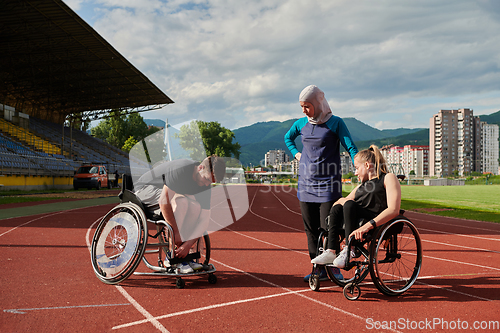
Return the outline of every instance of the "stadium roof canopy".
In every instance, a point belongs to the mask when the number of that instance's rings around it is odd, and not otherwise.
[[[104,117],[112,110],[123,110],[128,113],[146,111],[160,108],[174,102],[167,96],[117,51],[89,25],[60,0],[2,0],[0,4],[0,104],[12,106],[18,111],[61,124],[71,114],[81,116],[85,119],[96,119]]]

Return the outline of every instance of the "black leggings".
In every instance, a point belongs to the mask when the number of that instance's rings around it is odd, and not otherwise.
[[[328,249],[334,250],[336,253],[340,253],[340,247],[339,238],[343,228],[345,231],[345,237],[347,241],[350,234],[371,219],[377,215],[372,212],[362,208],[356,202],[349,200],[344,203],[344,205],[337,204],[332,207],[329,215],[328,238]]]
[[[319,235],[319,227],[327,231],[326,219],[329,214],[331,206],[333,205],[334,201],[330,201],[328,202],[320,203],[300,202],[300,206],[305,230],[307,238],[309,254],[311,259],[316,258],[316,253]]]

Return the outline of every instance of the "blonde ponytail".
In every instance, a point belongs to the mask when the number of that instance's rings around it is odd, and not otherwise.
[[[371,145],[369,148],[361,151],[356,155],[362,162],[368,162],[374,165],[377,176],[377,178],[383,173],[389,173],[385,159],[380,151],[376,145]]]

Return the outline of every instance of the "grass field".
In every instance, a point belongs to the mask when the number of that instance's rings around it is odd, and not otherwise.
[[[472,208],[476,210],[495,212],[500,214],[500,186],[488,185],[468,185],[464,186],[402,186],[402,199],[430,203],[449,207],[460,208]]]
[[[402,186],[402,209],[411,210],[416,210],[435,215],[446,216],[477,220],[487,221],[500,223],[500,186],[496,185],[467,185],[463,186]]]
[[[410,186],[405,185],[401,186],[402,194],[401,208],[405,210],[413,210],[434,215],[445,216],[476,220],[495,222],[500,223],[500,186],[496,185],[476,185],[454,186]],[[354,188],[356,184],[344,186],[344,197]]]

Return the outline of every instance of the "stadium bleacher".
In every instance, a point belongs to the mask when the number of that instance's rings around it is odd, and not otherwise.
[[[62,134],[62,126],[38,119],[30,117],[29,130],[18,126],[6,120],[0,118],[0,174],[69,176],[73,176],[74,172],[80,165],[90,163],[97,163],[106,165],[109,172],[129,173],[128,157],[126,153],[102,141],[98,140],[83,132],[73,129],[70,135],[70,128],[64,127],[64,141]],[[64,142],[64,154],[61,154],[61,142]]]

